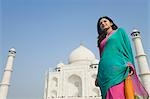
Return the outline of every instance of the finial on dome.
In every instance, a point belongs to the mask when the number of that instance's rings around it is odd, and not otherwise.
[[[80,46],[83,46],[84,45],[82,41],[80,41]]]

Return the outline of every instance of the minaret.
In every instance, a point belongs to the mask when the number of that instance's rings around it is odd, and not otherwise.
[[[136,58],[139,70],[139,75],[142,81],[142,82],[148,93],[150,96],[150,71],[148,62],[146,54],[144,53],[144,49],[143,48],[141,39],[140,34],[140,32],[138,30],[134,29],[131,34],[133,42],[135,47],[136,57],[134,58]]]
[[[4,68],[4,72],[1,83],[0,84],[0,99],[6,99],[7,97],[8,90],[10,83],[11,74],[13,70],[12,67],[13,67],[13,63],[15,56],[16,51],[14,50],[16,49],[12,48],[9,50],[8,57],[5,69]]]
[[[45,73],[45,82],[44,95],[44,99],[47,99],[48,97],[48,89],[49,85],[48,87],[49,81],[49,71]]]

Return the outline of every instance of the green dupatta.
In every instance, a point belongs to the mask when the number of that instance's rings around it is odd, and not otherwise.
[[[102,53],[101,54],[100,62],[99,63],[97,79],[98,79],[98,83],[100,86],[102,97],[102,99],[105,99],[106,95],[107,92],[109,88],[115,85],[120,83],[125,80],[126,77],[128,76],[129,68],[127,65],[127,63],[130,63],[134,65],[134,61],[132,52],[132,48],[131,47],[129,38],[127,34],[124,29],[120,28],[119,28],[108,38],[104,47],[104,49]]]

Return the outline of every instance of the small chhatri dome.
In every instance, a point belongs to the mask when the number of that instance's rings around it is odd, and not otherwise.
[[[10,51],[16,51],[15,48],[10,48]]]
[[[15,48],[10,48],[9,52],[13,52],[16,53],[16,52]]]
[[[133,29],[131,35],[132,36],[136,36],[141,33],[140,32],[140,31],[136,29]]]
[[[136,29],[133,29],[132,32],[140,32]]]
[[[57,64],[57,67],[61,67],[65,65],[61,62]]]
[[[71,52],[70,56],[69,57],[69,63],[73,63],[79,61],[93,61],[95,59],[95,55],[87,48],[84,46],[82,45],[84,44],[80,44],[80,46]]]

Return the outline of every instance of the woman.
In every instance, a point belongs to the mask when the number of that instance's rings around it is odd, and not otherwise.
[[[148,94],[138,79],[135,69],[134,65],[134,61],[131,47],[130,42],[130,41],[127,34],[124,29],[120,28],[118,28],[110,18],[106,16],[99,18],[97,25],[97,30],[99,35],[98,38],[98,46],[100,53],[100,59],[97,76],[96,85],[99,85],[101,91],[102,97],[102,99],[138,99],[138,98],[142,99],[146,99],[148,98]]]

